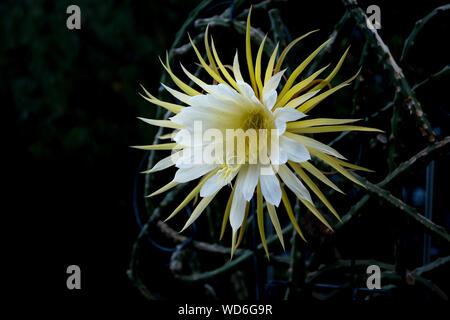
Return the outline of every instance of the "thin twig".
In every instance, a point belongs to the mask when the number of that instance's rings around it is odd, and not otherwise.
[[[437,15],[442,12],[445,12],[446,10],[450,10],[450,4],[447,4],[436,8],[423,18],[419,20],[416,22],[412,31],[409,36],[405,40],[401,56],[400,61],[403,61],[408,53],[411,46],[414,45],[415,39],[417,35],[430,20]]]

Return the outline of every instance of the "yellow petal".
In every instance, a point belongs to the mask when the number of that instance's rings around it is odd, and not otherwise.
[[[325,205],[336,217],[340,222],[342,220],[341,219],[336,211],[324,195],[317,186],[302,169],[299,165],[290,161],[288,162],[291,166],[300,177],[307,185],[318,197]]]
[[[324,224],[331,230],[333,231],[333,229],[325,219],[319,211],[315,208],[313,204],[312,204],[308,201],[302,198],[298,197],[298,198],[313,214]]]
[[[205,49],[207,54],[208,60],[211,66],[215,73],[219,74],[217,67],[213,58],[211,52],[209,44],[209,39],[208,34],[209,28],[209,24],[208,24],[205,31],[204,40]]]
[[[339,159],[334,159],[335,161],[344,167],[347,167],[352,169],[364,171],[369,172],[375,172],[374,170],[368,169],[364,167],[363,167],[353,164],[347,162]]]
[[[336,160],[336,159],[323,153],[311,148],[308,148],[311,154],[312,154],[320,159],[335,169],[344,176],[348,179],[357,184],[365,188],[365,186],[340,165]]]
[[[296,68],[288,79],[283,89],[279,95],[278,99],[281,99],[287,92],[292,86],[294,82],[299,75],[308,65],[315,57],[328,43],[331,39],[329,39],[321,45],[312,53]]]
[[[306,242],[306,240],[302,232],[301,231],[299,226],[297,222],[290,203],[289,199],[283,186],[280,184],[281,189],[282,193],[282,200],[289,218],[295,229],[302,239]]]
[[[145,197],[152,197],[156,195],[160,194],[178,185],[179,183],[175,181],[172,181],[170,182],[156,191],[151,194]]]
[[[231,255],[230,259],[232,259],[233,256],[236,249],[236,245],[237,233],[238,232],[234,231],[232,233],[232,240],[231,251]]]
[[[340,154],[337,150],[316,140],[306,136],[295,134],[291,132],[286,131],[283,136],[285,136],[299,142],[307,147],[323,151],[333,155],[340,158],[345,159],[345,157]]]
[[[236,49],[236,53],[233,62],[233,70],[234,76],[237,82],[238,81],[244,82],[240,69],[240,67],[238,57],[238,53]]]
[[[180,112],[185,107],[179,105],[167,102],[162,101],[158,99],[153,96],[141,85],[141,86],[145,93],[148,97],[145,96],[140,93],[139,93],[144,99],[153,104],[155,104],[164,108],[176,114]]]
[[[284,250],[285,248],[284,241],[282,231],[277,215],[275,207],[271,204],[267,202],[266,201],[266,205],[268,209],[269,215],[270,218],[275,229],[277,235],[280,241],[283,248]]]
[[[346,125],[348,126],[341,125],[343,126],[321,126],[305,128],[292,129],[288,130],[291,132],[300,133],[323,133],[332,132],[353,131],[359,131],[378,132],[382,132],[384,131],[374,128],[372,128],[360,126],[354,126]]]
[[[235,189],[236,188],[232,188],[232,192],[231,192],[228,200],[223,218],[221,229],[220,240],[222,239],[225,231],[226,226],[230,213],[233,197]]]
[[[253,65],[253,61],[251,49],[251,30],[250,21],[251,17],[252,7],[250,7],[250,8],[247,19],[246,32],[246,56],[248,69],[252,87],[255,93],[257,93],[257,88],[255,80],[255,74]]]
[[[236,246],[237,249],[242,241],[243,237],[243,236],[245,232],[247,220],[248,218],[249,208],[250,202],[247,202],[245,210],[245,213],[244,218],[242,224],[240,228],[239,234]]]
[[[319,170],[309,162],[303,162],[299,164],[310,173],[313,175],[322,182],[337,191],[343,194],[345,193],[341,190],[331,181]]]
[[[161,63],[172,79],[177,86],[188,95],[193,96],[201,94],[201,93],[196,90],[192,88],[177,77],[171,70],[169,62],[168,54],[166,52],[166,66],[160,58]]]
[[[264,223],[263,208],[263,197],[260,184],[258,181],[257,190],[257,217],[258,227],[262,243],[267,256],[269,259],[269,253],[266,240],[265,233]]]
[[[222,79],[220,75],[210,68],[206,62],[205,62],[196,46],[195,45],[190,36],[189,35],[189,39],[192,46],[200,62],[203,67],[211,77],[215,80],[220,83],[226,84],[226,82]]]
[[[290,122],[286,124],[286,128],[289,130],[290,129],[305,128],[314,126],[327,125],[336,125],[350,123],[358,121],[363,119],[345,119],[323,118],[315,118],[317,119],[303,120],[294,122]]]
[[[226,69],[222,63],[217,53],[213,40],[211,40],[212,47],[213,53],[218,65],[220,70],[225,77],[234,88],[238,91],[240,91],[239,87],[238,87],[236,82]]]
[[[163,127],[176,129],[180,129],[184,128],[184,126],[180,124],[178,124],[169,120],[161,120],[151,119],[139,117],[137,118],[149,124],[160,127]]]
[[[203,198],[196,207],[190,216],[188,220],[180,232],[184,231],[184,230],[192,224],[201,214],[204,210],[214,198],[217,194],[220,191],[216,191],[215,193],[210,196],[206,197]]]
[[[274,64],[279,45],[277,44],[269,60],[265,75],[264,81],[264,85],[266,84],[268,80],[272,77]]]
[[[183,147],[176,143],[169,143],[165,144],[159,144],[151,145],[133,146],[129,146],[132,148],[134,148],[142,150],[165,150],[182,149]]]
[[[330,82],[335,76],[340,69],[350,48],[350,46],[349,46],[344,53],[340,59],[338,63],[331,73],[330,73],[324,81],[320,83],[310,90],[312,90],[313,91],[321,89],[330,83]]]
[[[275,105],[275,108],[282,106],[285,106],[288,101],[296,94],[298,93],[305,88],[313,81],[314,81],[317,76],[325,70],[328,66],[325,66],[325,67],[317,71],[310,76],[304,80],[300,82],[295,85],[284,95],[282,99],[279,99]]]
[[[309,100],[297,108],[297,110],[302,111],[300,112],[306,113],[308,112],[319,103],[326,98],[335,92],[348,85],[349,85],[349,82],[353,81],[355,78],[359,73],[361,69],[359,69],[359,70],[354,76],[335,87]],[[310,90],[313,91],[313,89]]]
[[[208,178],[209,178],[213,175],[219,170],[217,169],[211,172],[206,176],[205,180],[199,182],[199,183],[188,195],[178,207],[173,211],[169,217],[164,220],[165,222],[167,221],[173,217],[178,213],[194,198],[197,193],[199,193],[201,188]]]
[[[255,79],[258,87],[259,97],[263,98],[262,97],[262,94],[263,86],[261,78],[261,62],[262,54],[264,46],[267,37],[267,33],[261,43],[257,53],[257,56],[255,66]]]
[[[304,38],[313,33],[319,31],[318,29],[309,32],[297,38],[290,43],[282,52],[278,60],[277,64],[275,68],[275,74],[279,72],[281,68],[283,62],[287,54],[291,49],[294,45]]]

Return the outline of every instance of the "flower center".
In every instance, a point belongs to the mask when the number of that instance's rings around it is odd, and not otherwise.
[[[246,114],[242,127],[243,130],[254,129],[256,130],[261,129],[268,129],[272,126],[270,126],[270,122],[269,114],[263,110],[253,110]]]

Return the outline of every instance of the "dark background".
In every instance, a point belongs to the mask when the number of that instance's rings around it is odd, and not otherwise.
[[[139,232],[132,209],[133,183],[143,152],[131,149],[128,145],[149,144],[153,139],[154,129],[137,122],[136,116],[153,117],[157,107],[149,104],[138,96],[140,82],[151,92],[157,94],[162,69],[158,59],[169,49],[177,31],[198,2],[194,1],[5,1],[0,4],[0,76],[0,94],[3,107],[6,111],[4,128],[13,123],[4,138],[7,142],[6,158],[12,160],[14,166],[3,169],[12,175],[12,208],[4,213],[13,219],[14,235],[9,237],[7,244],[15,257],[9,267],[20,274],[13,279],[21,296],[36,300],[44,294],[65,301],[116,301],[121,304],[146,302],[126,276],[132,244]],[[293,37],[320,27],[320,34],[296,51],[298,61],[326,38],[345,10],[340,1],[291,1],[277,5]],[[413,85],[448,64],[448,15],[427,26],[418,40],[404,70]],[[399,58],[404,40],[418,19],[445,2],[427,1],[416,4],[400,1],[360,1],[362,9],[369,4],[378,4],[381,8],[383,29],[379,31],[395,58]],[[356,242],[367,243],[365,251],[359,248],[366,256],[390,257],[382,243],[395,232],[396,219],[391,211],[387,208],[370,214],[371,220],[359,222],[364,226],[349,230],[350,237],[341,239],[345,248]],[[448,78],[420,92],[418,96],[440,138],[448,135]],[[383,71],[372,56],[364,67],[369,82],[363,89],[360,115],[369,115],[392,100],[392,90],[384,85]],[[169,256],[148,247],[151,254],[148,272],[154,277],[163,299],[181,299],[196,291],[173,280],[164,271]],[[449,211],[443,200],[448,190],[445,180],[449,172],[443,160],[437,163],[436,211],[440,224],[449,228]],[[361,165],[377,169],[377,173],[368,177],[376,183],[388,172],[384,146],[359,156]],[[353,74],[357,70],[362,35],[350,25],[344,31],[352,46],[341,80]],[[242,48],[244,37],[212,29],[224,60],[231,61],[235,46]],[[397,195],[407,201],[416,186],[424,187],[424,169],[409,174],[397,187]],[[82,272],[82,291],[66,290],[66,267],[72,264],[80,265]],[[70,4],[80,5],[82,15],[81,30],[67,30],[66,25],[66,7]],[[408,136],[403,161],[426,146],[415,133]],[[351,104],[352,91],[350,86],[326,105]],[[217,1],[201,12],[200,17],[222,12],[231,3]],[[252,24],[265,31],[270,31],[269,18],[262,12],[257,12]],[[358,134],[353,134],[353,139],[335,146],[352,160],[359,154],[348,151]],[[420,250],[411,241],[408,246],[412,268],[420,259]],[[389,116],[369,125],[389,131]],[[349,117],[346,109],[337,108],[325,116]],[[329,59],[333,62],[345,48],[345,41],[336,47]],[[193,65],[189,56],[180,58],[184,65]],[[362,142],[369,143],[373,137],[363,133]],[[234,299],[224,291],[219,298]],[[192,26],[188,31],[199,32]],[[414,128],[405,124],[406,131]]]

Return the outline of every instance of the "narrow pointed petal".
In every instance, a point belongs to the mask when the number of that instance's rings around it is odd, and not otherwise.
[[[317,157],[335,169],[344,176],[348,179],[357,184],[365,188],[367,188],[362,183],[353,176],[343,167],[334,159],[326,154],[319,151],[313,149],[309,149],[310,153]]]
[[[280,100],[287,92],[292,86],[296,79],[300,74],[309,64],[317,55],[328,43],[331,39],[329,39],[321,45],[312,53],[296,68],[288,79],[284,87],[279,96]]]
[[[335,87],[326,91],[315,97],[303,104],[297,109],[300,111],[306,113],[310,111],[313,108],[319,103],[332,94],[337,91],[349,85],[350,82],[354,80],[359,73],[361,69],[354,75],[354,76]],[[313,91],[314,89],[310,90]]]
[[[209,204],[214,198],[216,196],[217,192],[212,195],[204,198],[203,198],[196,207],[190,216],[188,220],[180,232],[184,231],[184,230],[192,224],[201,214]]]
[[[308,202],[312,203],[311,197],[308,191],[298,178],[295,175],[286,165],[280,165],[279,168],[278,174],[282,180],[291,191],[298,197],[302,199],[304,199]]]
[[[208,174],[205,179],[202,179],[197,186],[193,189],[173,212],[163,221],[165,222],[172,218],[184,208],[199,192],[205,181],[214,174],[216,173],[213,171]]]
[[[280,82],[284,73],[285,73],[285,70],[283,70],[273,75],[265,84],[262,93],[263,97],[268,93],[272,91],[277,89]]]
[[[333,132],[352,131],[356,131],[377,132],[385,132],[379,129],[360,126],[355,126],[345,125],[347,126],[341,125],[343,126],[321,126],[305,128],[292,129],[291,132],[300,133],[324,133]]]
[[[169,190],[174,187],[178,185],[179,183],[175,181],[172,181],[170,182],[156,191],[151,194],[145,197],[152,197],[156,195],[160,194]]]
[[[289,218],[295,229],[302,239],[306,242],[306,240],[297,222],[294,214],[288,197],[284,188],[281,186],[282,197],[283,203],[284,205]]]
[[[229,197],[224,214],[222,222],[221,231],[219,240],[221,240],[223,237],[228,219],[230,214],[232,202],[235,190],[233,187]]]
[[[329,223],[326,220],[321,213],[317,210],[312,203],[305,200],[301,198],[298,199],[315,215],[325,226],[327,226],[332,232],[333,230],[333,229]]]
[[[336,211],[324,195],[317,186],[308,176],[302,169],[299,165],[294,163],[290,163],[291,166],[306,184],[317,196],[333,214],[340,221],[342,220],[341,219]]]
[[[255,64],[255,78],[258,89],[259,97],[263,96],[262,95],[263,88],[263,84],[261,78],[261,62],[262,54],[264,46],[267,37],[267,33],[261,43],[257,53],[257,56]]]
[[[285,132],[285,136],[292,139],[297,141],[306,146],[325,153],[342,159],[347,159],[339,153],[339,152],[332,148],[314,139],[304,136],[296,134],[289,132]]]
[[[333,81],[333,79],[340,69],[350,48],[350,46],[349,46],[344,53],[340,59],[338,63],[331,73],[324,79],[324,81],[315,86],[312,90],[318,90],[323,88],[329,84],[332,79]]]
[[[146,145],[138,146],[131,146],[129,147],[134,148],[142,150],[167,150],[180,149],[183,147],[176,143],[167,143],[165,144]]]
[[[280,140],[280,149],[281,149],[286,152],[287,156],[288,159],[293,161],[296,162],[303,162],[307,161],[311,159],[310,155],[306,147],[302,144],[297,141],[294,140],[286,137],[285,136],[281,136],[279,142]]]
[[[257,92],[257,88],[255,78],[255,73],[253,65],[253,61],[251,49],[251,27],[250,23],[251,17],[252,7],[250,7],[250,8],[247,19],[246,30],[246,56],[248,69],[252,87],[254,92]]]
[[[183,127],[182,125],[175,123],[169,120],[161,120],[151,119],[139,117],[137,118],[149,124],[156,126],[169,128],[178,129],[182,129]]]
[[[183,91],[187,94],[191,96],[202,94],[185,83],[175,75],[170,68],[168,55],[166,52],[166,66],[160,58],[160,61],[164,68],[169,74],[174,83]]]
[[[144,94],[139,93],[141,96],[143,98],[149,102],[151,103],[162,107],[169,111],[170,111],[176,114],[180,112],[185,107],[179,105],[159,100],[153,96],[141,85],[142,88],[147,96],[142,95]]]
[[[323,118],[315,118],[317,119],[303,120],[289,123],[287,126],[288,129],[307,128],[309,127],[327,125],[338,125],[343,124],[350,123],[362,120],[363,119],[345,119]]]
[[[319,170],[313,165],[309,162],[302,162],[304,163],[299,164],[311,174],[313,175],[322,182],[337,191],[343,194],[345,193],[340,189],[330,180]]]
[[[175,165],[178,160],[182,155],[184,151],[180,151],[173,153],[169,156],[158,161],[150,170],[143,171],[142,173],[152,173],[163,170],[171,166]]]
[[[257,219],[258,227],[262,243],[267,256],[269,259],[269,253],[265,235],[264,221],[263,210],[263,197],[260,184],[258,184],[257,189]]]
[[[243,239],[244,233],[245,233],[248,216],[249,210],[250,202],[247,202],[246,205],[244,219],[242,224],[239,230],[239,234],[236,245],[236,248],[238,248]]]
[[[292,97],[304,89],[314,81],[317,76],[325,70],[328,66],[325,66],[325,67],[317,71],[307,78],[293,86],[283,97],[282,99],[278,99],[277,104],[276,102],[276,107],[280,107],[286,105]]]
[[[212,55],[211,52],[211,50],[209,44],[209,24],[208,24],[205,31],[204,38],[204,44],[208,59],[209,63],[210,63],[211,67],[215,73],[219,74],[219,72],[216,65]]]
[[[213,164],[203,165],[197,164],[199,165],[194,165],[181,168],[178,169],[175,175],[174,181],[180,182],[181,183],[188,182],[192,180],[196,179],[213,170],[217,168],[217,165]]]
[[[299,37],[294,40],[284,49],[280,55],[279,60],[278,58],[277,64],[275,68],[275,73],[279,72],[281,68],[283,62],[285,58],[288,53],[296,43],[303,39],[309,35],[318,31],[320,31],[318,29],[309,32]]]
[[[233,64],[233,70],[234,76],[237,82],[238,81],[244,82],[240,69],[238,57],[238,53],[236,49],[236,53],[234,57]]]
[[[173,89],[163,84],[161,84],[167,91],[177,99],[182,102],[188,104],[191,97],[188,95]]]
[[[278,50],[279,45],[278,42],[269,60],[268,65],[266,69],[264,80],[264,85],[266,85],[266,84],[271,77],[272,77],[273,69],[276,57]]]
[[[213,53],[220,70],[228,82],[237,90],[239,90],[239,87],[238,87],[236,82],[226,69],[222,63],[217,53],[214,43],[213,39],[211,42],[212,46]]]
[[[282,230],[279,222],[275,207],[271,204],[270,203],[266,203],[268,208],[269,216],[275,229],[277,235],[280,241],[283,248],[284,250],[285,248],[285,247]]]

